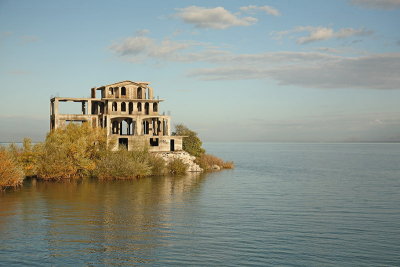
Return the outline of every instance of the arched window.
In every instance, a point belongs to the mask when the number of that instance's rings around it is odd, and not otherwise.
[[[117,111],[117,103],[115,102],[113,102],[112,107],[112,111]]]
[[[125,112],[126,110],[126,104],[127,103],[123,102],[121,104],[121,111]]]
[[[132,114],[133,112],[134,106],[132,102],[130,102],[129,105],[129,114]]]
[[[137,108],[138,112],[141,112],[142,110],[142,104],[140,102],[137,104]]]
[[[124,119],[121,123],[121,133],[119,134],[124,135],[128,135],[130,134],[129,130],[130,132],[130,126],[129,121],[125,120]]]
[[[144,109],[145,107],[145,114],[148,115],[149,115],[149,103],[146,102],[145,105]]]
[[[112,95],[113,95],[113,88],[111,87],[109,87],[109,94]]]
[[[125,96],[126,94],[126,89],[127,88],[123,87],[121,89],[121,95]]]
[[[138,99],[142,99],[142,88],[140,87],[138,87],[137,92],[137,97]]]
[[[154,112],[158,112],[158,104],[157,103],[153,103],[153,110]]]

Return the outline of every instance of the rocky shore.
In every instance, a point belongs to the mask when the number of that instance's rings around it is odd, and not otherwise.
[[[164,159],[167,163],[175,159],[179,159],[183,161],[183,163],[187,164],[188,166],[187,172],[202,172],[203,170],[198,164],[193,161],[197,158],[187,153],[189,152],[181,151],[178,151],[174,152],[157,152],[157,155]]]

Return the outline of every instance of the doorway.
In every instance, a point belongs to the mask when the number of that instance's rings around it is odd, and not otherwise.
[[[175,151],[174,140],[175,139],[171,139],[170,142],[170,151]]]
[[[119,149],[120,149],[124,147],[126,149],[128,149],[128,138],[119,138]]]

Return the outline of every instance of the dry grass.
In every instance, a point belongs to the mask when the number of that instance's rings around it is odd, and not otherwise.
[[[180,159],[176,158],[168,162],[167,167],[169,173],[173,175],[182,175],[186,173],[188,168],[187,164],[186,164]]]
[[[148,158],[150,166],[151,166],[151,175],[159,176],[160,175],[165,175],[167,171],[167,168],[166,163],[164,159],[158,156],[151,154],[149,154],[149,158]]]
[[[213,155],[207,154],[202,154],[202,155],[196,158],[196,162],[199,166],[205,170],[205,171],[214,169],[214,166],[217,166],[222,169],[230,169],[234,168],[234,164],[232,161],[226,162],[225,162],[221,159]]]
[[[2,148],[1,150],[0,148],[0,189],[4,189],[10,187],[16,187],[21,186],[24,178],[24,173],[21,167],[18,166],[18,164],[17,160],[13,157],[11,153]]]
[[[132,179],[144,176],[147,176],[151,174],[151,167],[146,157],[147,152],[129,151],[124,149],[117,151],[109,151],[103,155],[97,164],[94,174],[98,179],[105,180],[113,180]]]

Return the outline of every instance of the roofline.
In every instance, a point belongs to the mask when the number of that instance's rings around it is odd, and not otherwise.
[[[113,86],[117,84],[126,83],[131,83],[136,85],[141,86],[145,85],[146,87],[151,83],[149,82],[141,81],[133,82],[135,81],[126,80],[124,81],[122,81],[111,84],[104,85],[102,86],[92,88],[95,89],[99,89],[104,88],[109,86]]]

